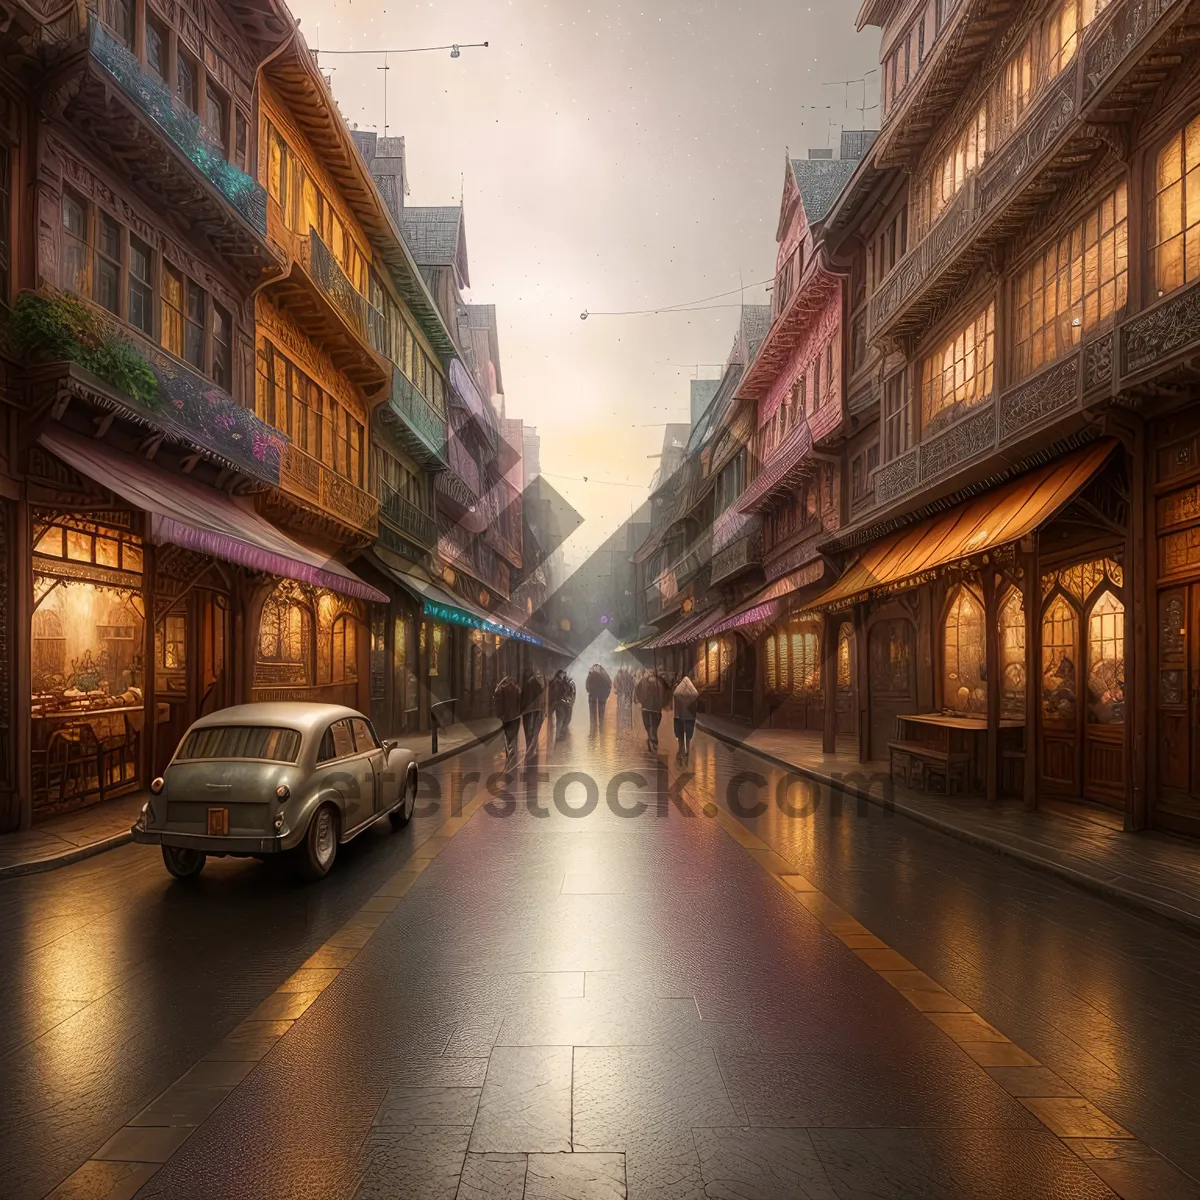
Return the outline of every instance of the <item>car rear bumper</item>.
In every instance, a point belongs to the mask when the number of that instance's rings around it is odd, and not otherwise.
[[[182,833],[165,830],[148,830],[139,828],[135,825],[131,831],[133,841],[144,844],[166,846],[184,849],[191,849],[210,854],[254,855],[279,853],[292,848],[301,839],[297,836],[272,835],[254,836],[219,836]]]

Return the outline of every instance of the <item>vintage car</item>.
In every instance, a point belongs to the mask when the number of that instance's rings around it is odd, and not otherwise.
[[[290,852],[301,875],[313,881],[326,875],[333,864],[338,847],[386,815],[397,829],[409,823],[419,782],[416,756],[395,742],[378,738],[369,720],[358,711],[336,704],[270,701],[227,708],[197,720],[185,734],[163,776],[152,781],[150,796],[131,832],[135,842],[160,845],[167,870],[178,879],[195,876],[202,870],[208,855],[266,857]]]

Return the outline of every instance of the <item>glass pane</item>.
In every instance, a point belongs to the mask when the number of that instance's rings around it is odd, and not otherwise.
[[[295,730],[266,726],[214,726],[192,730],[185,739],[176,755],[177,760],[220,759],[248,759],[287,762],[295,762],[299,754],[302,736]]]
[[[1044,719],[1052,724],[1073,726],[1076,716],[1077,676],[1077,619],[1075,611],[1061,595],[1055,598],[1043,617],[1042,640],[1042,710]]]
[[[1015,587],[1010,588],[1001,605],[999,613],[1001,688],[1001,712],[1003,716],[1018,718],[1024,715],[1026,690],[1025,635],[1025,618],[1022,592]]]
[[[947,614],[944,631],[944,703],[947,708],[961,712],[985,712],[987,707],[986,684],[986,647],[984,609],[983,604],[970,589],[964,587],[959,590]]]
[[[1088,722],[1109,725],[1124,723],[1124,612],[1122,603],[1110,592],[1106,591],[1094,606],[1088,622]]]

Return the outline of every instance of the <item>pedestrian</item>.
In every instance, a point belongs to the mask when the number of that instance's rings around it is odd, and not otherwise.
[[[543,718],[543,706],[545,690],[545,683],[542,672],[532,668],[526,675],[520,694],[520,702],[522,718],[524,725],[526,749],[526,764],[536,759],[538,738]]]
[[[635,699],[641,707],[643,724],[647,734],[647,747],[652,754],[658,754],[658,732],[661,721],[664,698],[664,688],[662,679],[656,671],[646,671],[635,688]]]
[[[505,745],[506,770],[510,770],[515,766],[522,711],[521,689],[510,676],[505,675],[499,681],[494,691],[492,703],[493,713],[501,722]]]
[[[560,668],[549,681],[547,691],[550,716],[553,720],[553,732],[556,742],[565,733],[570,713],[570,704],[573,699],[573,685],[564,670]]]
[[[622,666],[617,672],[613,680],[613,689],[617,696],[617,715],[619,728],[632,728],[632,711],[635,680],[633,673],[628,666]]]
[[[612,688],[610,676],[601,664],[593,664],[586,677],[585,686],[589,700],[590,729],[594,732],[602,728],[606,705]]]
[[[695,726],[696,714],[700,695],[687,674],[673,688],[674,730],[678,745],[676,762],[686,763]]]

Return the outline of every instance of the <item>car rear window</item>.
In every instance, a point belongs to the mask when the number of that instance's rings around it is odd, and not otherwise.
[[[186,737],[176,757],[185,760],[226,759],[266,760],[293,763],[297,760],[301,745],[301,736],[298,731],[286,728],[263,726],[213,726],[192,730]]]

